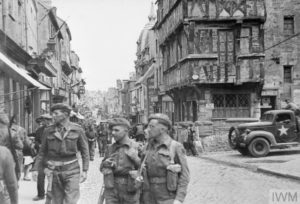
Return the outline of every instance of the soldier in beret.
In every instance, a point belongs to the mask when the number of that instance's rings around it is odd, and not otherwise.
[[[106,204],[139,204],[139,190],[134,184],[135,177],[140,164],[140,159],[138,156],[138,144],[129,138],[129,133],[130,123],[126,119],[122,118],[115,118],[109,121],[109,126],[112,133],[115,143],[109,145],[102,162],[100,167],[100,171],[104,174],[104,187],[105,185],[104,195]]]
[[[144,179],[143,195],[142,199],[143,203],[156,204],[182,204],[186,196],[188,183],[190,178],[185,151],[182,145],[171,138],[168,133],[171,128],[172,124],[167,115],[158,113],[150,115],[148,122],[149,122],[146,131],[149,136],[149,142],[147,147],[143,154],[142,158],[145,158],[146,169],[144,175],[148,175]]]
[[[42,144],[32,171],[37,171],[42,164],[45,158],[47,162],[47,167],[45,170],[47,176],[50,181],[48,186],[47,193],[51,192],[52,196],[52,203],[57,204],[76,204],[79,199],[79,183],[85,181],[87,177],[87,173],[89,166],[89,153],[87,141],[84,131],[78,124],[73,123],[69,121],[71,108],[67,105],[59,103],[52,106],[51,108],[54,124],[46,128],[44,134],[45,139],[42,140]],[[82,173],[80,176],[80,168],[77,155],[80,151],[82,158]]]

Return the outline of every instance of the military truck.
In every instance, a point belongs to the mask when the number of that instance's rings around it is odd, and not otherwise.
[[[300,143],[300,131],[299,122],[293,111],[289,110],[274,110],[270,111],[267,111],[261,118],[259,122],[246,123],[238,125],[237,127],[231,127],[229,131],[228,138],[229,144],[231,148],[237,150],[243,155],[250,155],[254,157],[263,157],[269,154],[270,149],[278,149],[287,148],[293,146],[298,146]]]

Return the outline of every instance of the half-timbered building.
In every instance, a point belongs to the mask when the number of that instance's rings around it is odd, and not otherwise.
[[[158,0],[158,18],[156,26],[158,38],[157,44],[159,48],[159,65],[160,93],[169,95],[173,99],[175,121],[188,121],[209,120],[229,118],[247,118],[260,116],[260,96],[263,85],[264,73],[264,33],[263,26],[266,19],[265,5],[263,0]]]

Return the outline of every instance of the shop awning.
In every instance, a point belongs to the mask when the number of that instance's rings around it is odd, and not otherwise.
[[[142,83],[154,74],[155,68],[155,64],[152,64],[145,74],[141,77],[139,79],[136,83],[136,85],[140,84]]]
[[[41,90],[50,90],[50,89],[39,82],[30,76],[29,76],[27,71],[18,67],[8,58],[3,54],[0,51],[0,71],[2,71],[6,73],[11,77],[17,81],[17,82],[21,82],[26,85],[32,85],[36,87]]]

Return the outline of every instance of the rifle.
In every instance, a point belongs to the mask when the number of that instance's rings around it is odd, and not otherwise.
[[[20,179],[21,175],[21,170],[20,165],[18,160],[18,156],[16,150],[14,146],[13,138],[12,137],[11,130],[10,130],[12,126],[14,118],[16,117],[14,116],[13,116],[10,121],[9,125],[8,125],[9,141],[10,150],[12,154],[13,158],[15,162],[15,173],[18,181]]]

